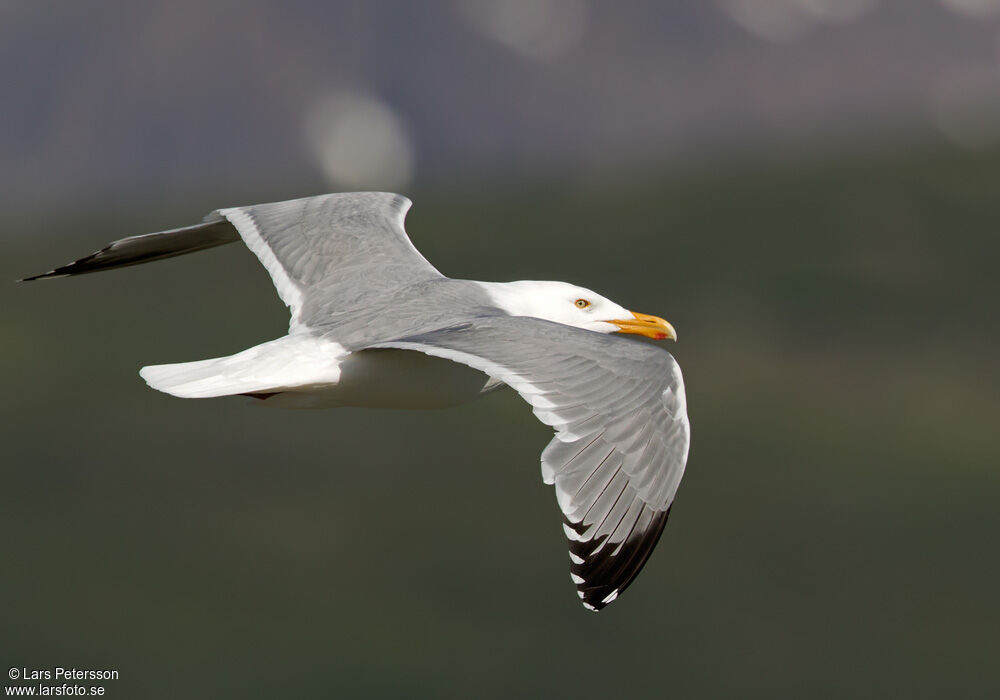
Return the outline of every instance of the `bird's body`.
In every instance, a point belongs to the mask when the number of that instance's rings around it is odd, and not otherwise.
[[[611,602],[638,575],[660,535],[685,466],[690,438],[681,373],[670,355],[659,349],[608,334],[622,332],[658,338],[676,337],[671,326],[657,317],[635,314],[587,289],[560,282],[527,281],[498,283],[451,279],[442,275],[416,251],[402,227],[409,200],[389,193],[349,193],[214,211],[199,225],[117,241],[101,251],[39,277],[70,275],[150,261],[241,240],[260,258],[292,315],[288,335],[229,356],[193,362],[144,367],[140,373],[152,388],[186,399],[247,395],[269,406],[313,408],[340,406],[431,408],[465,403],[504,385],[514,388],[557,433],[542,455],[543,480],[555,485],[570,547],[571,575],[585,606],[596,610]]]
[[[318,408],[351,407],[407,409],[431,409],[451,407],[470,402],[506,385],[492,380],[484,373],[462,364],[412,351],[385,348],[363,350],[344,357],[339,364],[340,375],[337,383],[300,388],[278,393],[264,393],[256,396],[268,407],[293,408]]]

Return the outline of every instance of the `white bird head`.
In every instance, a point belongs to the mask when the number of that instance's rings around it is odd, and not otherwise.
[[[676,331],[670,323],[659,317],[633,312],[591,290],[564,282],[552,281],[518,281],[506,283],[482,283],[495,303],[510,314],[518,316],[528,316],[602,333],[625,333],[638,334],[657,339],[676,339]]]

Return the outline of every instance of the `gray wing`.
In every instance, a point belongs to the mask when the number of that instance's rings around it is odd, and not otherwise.
[[[390,193],[368,192],[323,195],[281,202],[219,210],[215,212],[229,221],[269,272],[279,295],[291,311],[290,330],[321,325],[334,313],[350,313],[376,307],[401,286],[440,277],[440,273],[415,249],[405,232],[403,222],[411,203],[406,197]]]
[[[408,284],[443,278],[414,247],[403,229],[403,219],[412,202],[397,194],[372,192],[332,194],[281,202],[217,210],[210,213],[201,224],[117,240],[98,252],[46,273],[25,278],[31,280],[83,274],[133,265],[185,254],[243,239],[269,272],[280,297],[291,310],[290,331],[333,323],[338,319],[363,317],[388,304],[394,291]]]
[[[526,317],[480,318],[466,324],[377,345],[414,350],[464,363],[510,385],[531,405],[537,417],[557,432],[542,454],[543,479],[555,487],[569,543],[572,577],[584,605],[597,611],[612,601],[635,579],[661,535],[686,465],[690,436],[681,370],[669,353],[646,344]]]

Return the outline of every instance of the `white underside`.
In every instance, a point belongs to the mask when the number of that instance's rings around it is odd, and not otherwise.
[[[408,350],[374,349],[349,354],[339,343],[304,334],[294,334],[250,348],[231,356],[185,363],[143,367],[139,374],[153,388],[181,398],[206,398],[247,394],[264,396],[263,405],[296,408],[317,408],[337,406],[408,408],[437,408],[471,401],[495,386],[484,373],[461,364]]]

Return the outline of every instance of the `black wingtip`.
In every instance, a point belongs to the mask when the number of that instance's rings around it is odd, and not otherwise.
[[[100,251],[44,273],[24,278],[18,281],[32,281],[42,279],[48,279],[72,276],[98,271],[104,268],[102,265],[93,263],[99,262],[99,256],[103,253],[111,249],[111,245]]]
[[[42,274],[27,277],[18,281],[25,281],[78,275],[144,263],[194,252],[239,240],[239,234],[227,220],[218,217],[196,225],[130,237],[115,241],[94,253]]]
[[[62,276],[57,274],[55,270],[36,275],[23,278],[16,280],[17,283],[19,283],[60,276]]]
[[[651,519],[641,532],[629,537],[616,555],[606,558],[594,558],[594,554],[605,544],[606,536],[590,541],[569,540],[570,552],[584,561],[580,564],[572,563],[570,568],[582,604],[590,611],[598,612],[615,600],[627,589],[645,565],[663,532],[673,504],[665,510],[653,513]],[[564,518],[564,523],[581,536],[585,528]]]
[[[73,275],[71,268],[78,263],[74,262],[47,272],[27,277],[17,280],[17,282],[24,282],[68,276]]]

